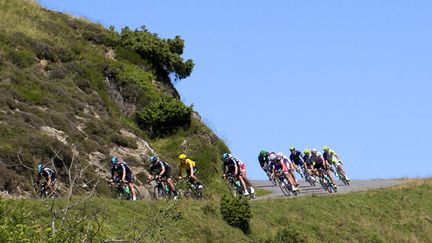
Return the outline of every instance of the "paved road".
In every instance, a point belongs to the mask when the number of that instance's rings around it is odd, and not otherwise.
[[[338,190],[337,194],[346,193],[356,191],[361,191],[381,188],[388,187],[404,183],[404,181],[399,179],[381,179],[379,180],[353,180],[350,182],[351,186],[345,186],[342,181],[337,181]],[[278,198],[285,197],[278,186],[273,186],[270,181],[261,180],[252,181],[256,188],[269,190],[272,191],[272,194],[265,195],[257,198],[257,199],[261,199]],[[331,195],[327,192],[317,183],[317,187],[311,187],[307,182],[298,180],[300,181],[300,188],[301,192],[300,196],[304,196],[316,194],[317,195]]]

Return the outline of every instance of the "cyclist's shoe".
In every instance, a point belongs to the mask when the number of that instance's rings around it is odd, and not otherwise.
[[[177,195],[173,197],[173,200],[178,200],[178,196]]]
[[[345,177],[347,181],[351,181],[350,180],[347,176]]]
[[[197,189],[198,188],[199,189],[203,189],[204,188],[203,185],[198,185]]]
[[[298,191],[298,188],[295,186],[293,186],[292,189],[294,191]]]
[[[337,185],[335,184],[332,185],[334,186],[332,187],[337,188]]]
[[[246,190],[243,195],[246,196],[250,195],[249,194],[248,190],[247,192]]]
[[[136,201],[137,200],[135,195],[134,197],[133,195],[133,201]]]
[[[253,187],[250,188],[250,193],[253,194],[255,193],[255,191]]]

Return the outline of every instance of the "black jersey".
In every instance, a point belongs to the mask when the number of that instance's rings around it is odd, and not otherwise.
[[[131,175],[132,173],[131,169],[129,167],[126,163],[122,162],[121,163],[113,165],[111,168],[111,175],[113,178],[116,174],[116,176],[121,176],[125,171],[126,173],[126,175]]]

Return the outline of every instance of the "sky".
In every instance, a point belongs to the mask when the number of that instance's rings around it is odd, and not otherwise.
[[[76,16],[82,16],[107,27],[113,25],[118,30],[126,26],[135,29],[143,25],[163,38],[173,38],[179,34],[186,42],[183,58],[193,58],[195,65],[192,75],[176,84],[183,101],[194,106],[208,126],[226,141],[234,155],[246,162],[248,176],[254,179],[266,179],[258,164],[257,157],[260,150],[289,152],[289,147],[294,146],[299,149],[329,146],[341,156],[348,175],[355,179],[418,177],[432,176],[432,162],[427,154],[432,151],[432,1],[373,0],[357,1],[335,0],[331,1],[313,0],[308,1],[278,0],[211,0],[207,1],[185,0],[122,0],[40,0],[41,6]]]

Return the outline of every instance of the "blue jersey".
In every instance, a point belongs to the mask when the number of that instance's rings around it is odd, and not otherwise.
[[[297,165],[303,166],[304,162],[303,158],[302,157],[302,153],[300,151],[296,150],[295,153],[291,153],[290,158],[290,160],[296,164]]]

